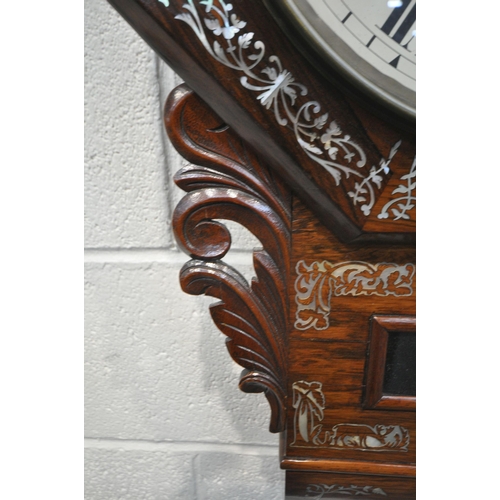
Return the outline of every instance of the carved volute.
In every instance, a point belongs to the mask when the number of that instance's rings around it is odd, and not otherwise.
[[[185,167],[176,174],[175,183],[188,193],[177,206],[174,215],[174,231],[178,243],[193,259],[182,268],[180,277],[183,290],[194,295],[205,294],[220,298],[221,302],[211,307],[211,315],[220,330],[228,336],[227,347],[234,360],[245,368],[240,381],[240,388],[246,392],[265,392],[272,409],[270,432],[284,431],[286,402],[287,311],[288,311],[287,289],[289,277],[291,221],[291,196],[289,190],[243,142],[198,98],[185,86],[181,86],[172,93],[166,105],[165,114],[166,127],[173,144],[190,161],[199,165]],[[255,278],[250,285],[239,272],[221,260],[230,248],[231,236],[224,225],[212,219],[232,220],[241,224],[253,233],[263,244],[263,249],[254,253]]]

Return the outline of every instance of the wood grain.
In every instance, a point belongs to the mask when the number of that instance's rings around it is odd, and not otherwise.
[[[301,261],[309,265],[313,263],[350,263],[374,266],[383,263],[414,269],[416,261],[414,245],[364,245],[344,243],[325,227],[301,200],[294,198],[293,207],[291,280],[289,286],[290,322],[291,326],[289,352],[287,430],[282,449],[282,468],[300,467],[306,470],[338,471],[376,474],[415,475],[416,429],[415,414],[411,406],[400,405],[395,413],[392,406],[372,408],[366,406],[364,400],[366,389],[371,322],[373,317],[406,317],[415,315],[416,277],[414,273],[404,285],[404,295],[399,295],[394,282],[380,280],[379,287],[374,287],[377,294],[364,290],[362,286],[342,289],[347,295],[335,295],[331,290],[343,280],[331,274],[324,282],[322,295],[316,295],[312,304],[316,306],[321,302],[325,311],[328,305],[328,322],[319,323],[319,328],[297,326],[299,304],[297,283],[305,266],[298,265]],[[310,399],[313,410],[307,415],[307,425],[316,430],[309,432],[299,429],[298,419],[306,423],[305,410],[293,397],[295,384],[316,394]],[[367,446],[347,446],[343,449],[329,445],[335,432],[339,435],[343,433],[354,442],[368,439],[379,440],[382,445],[380,449],[371,449]],[[408,445],[383,448],[384,436],[377,433],[378,426],[407,433]],[[414,322],[399,320],[401,328],[414,328]],[[377,275],[368,273],[368,283],[376,281]],[[309,284],[320,274],[311,273]]]

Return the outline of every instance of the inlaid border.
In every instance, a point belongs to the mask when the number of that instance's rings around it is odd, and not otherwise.
[[[413,296],[413,280],[415,273],[415,265],[410,263],[401,265],[393,263],[380,263],[374,264],[358,261],[350,261],[337,263],[314,261],[309,265],[303,260],[299,260],[296,266],[297,277],[295,283],[296,319],[294,325],[297,330],[306,330],[312,328],[316,330],[326,330],[329,326],[330,305],[332,296],[360,296],[364,295],[393,296]]]

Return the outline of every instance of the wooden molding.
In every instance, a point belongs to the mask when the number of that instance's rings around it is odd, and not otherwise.
[[[176,207],[173,219],[174,234],[180,247],[194,258],[181,269],[180,278],[182,289],[192,295],[204,294],[219,298],[221,302],[211,306],[210,311],[215,324],[228,338],[227,347],[232,358],[245,369],[240,380],[240,388],[246,392],[264,392],[271,406],[271,432],[281,432],[285,427],[286,393],[286,338],[288,311],[287,286],[289,274],[291,221],[291,196],[287,188],[220,118],[183,84],[173,91],[167,100],[165,112],[165,124],[172,143],[185,158],[197,164],[184,167],[175,176],[175,182],[188,193]],[[250,285],[239,272],[221,260],[230,248],[231,237],[227,227],[213,219],[226,219],[240,223],[253,233],[263,245],[263,249],[254,251],[254,265],[256,276]]]
[[[370,349],[366,379],[365,402],[365,408],[377,409],[410,410],[416,410],[416,397],[411,396],[393,395],[388,395],[383,393],[383,386],[388,340],[389,333],[410,332],[415,332],[416,328],[416,320],[415,316],[381,316],[377,315],[372,317]]]
[[[411,464],[402,464],[379,462],[373,462],[349,460],[334,460],[311,458],[293,458],[285,457],[281,460],[280,467],[285,470],[304,471],[331,472],[363,474],[378,475],[388,475],[410,477],[416,477],[416,466]]]

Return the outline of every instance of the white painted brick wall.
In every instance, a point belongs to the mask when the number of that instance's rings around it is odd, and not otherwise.
[[[278,467],[278,436],[268,433],[269,407],[263,395],[246,395],[237,388],[241,368],[231,360],[224,345],[225,338],[214,326],[207,311],[210,298],[188,296],[179,289],[178,270],[188,258],[176,249],[169,218],[182,193],[172,183],[172,174],[185,163],[169,143],[163,130],[161,111],[168,92],[180,81],[104,0],[87,0],[85,7],[85,329],[85,499],[90,500],[235,500],[282,500],[285,474]],[[252,274],[251,249],[259,243],[246,231],[232,223],[234,243],[228,259],[249,278]]]

